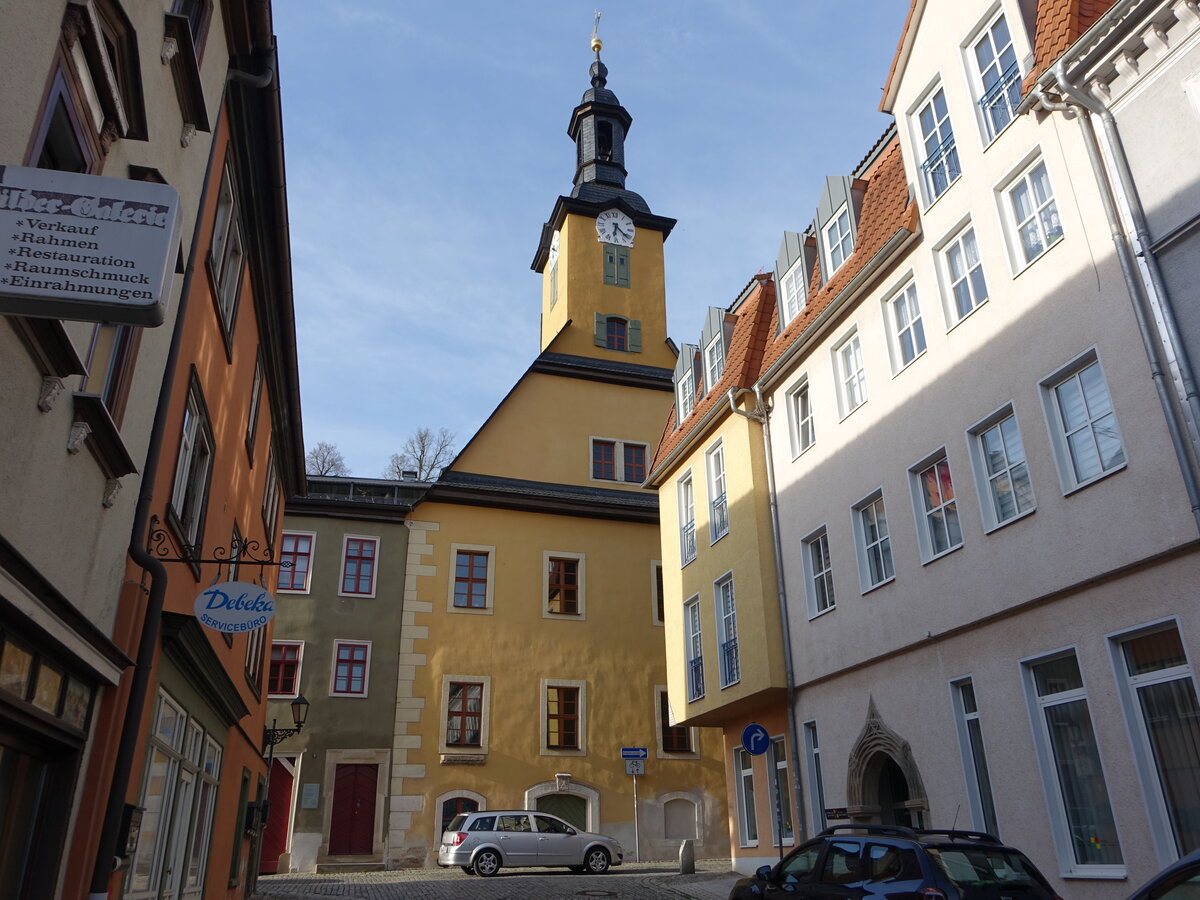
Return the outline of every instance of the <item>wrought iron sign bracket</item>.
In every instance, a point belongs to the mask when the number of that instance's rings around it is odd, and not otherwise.
[[[228,547],[220,546],[215,547],[208,558],[200,556],[195,547],[184,545],[181,552],[171,531],[165,527],[156,514],[151,519],[146,550],[161,562],[185,563],[194,566],[201,564],[218,564],[218,579],[223,566],[230,566],[231,573],[234,566],[248,565],[260,567],[260,578],[265,567],[292,568],[292,560],[274,560],[270,546],[264,548],[258,540],[234,537]],[[180,555],[171,556],[172,552]]]

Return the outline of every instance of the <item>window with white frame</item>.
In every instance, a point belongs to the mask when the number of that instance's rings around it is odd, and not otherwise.
[[[272,642],[268,680],[268,694],[273,698],[293,698],[299,695],[299,688],[304,646],[304,641],[276,640]]]
[[[681,565],[685,565],[696,558],[694,487],[690,471],[677,482],[677,492],[679,512],[680,531]]]
[[[488,730],[491,680],[490,676],[444,675],[442,679],[442,727],[440,753],[486,753],[488,749]]]
[[[787,391],[786,398],[791,446],[793,457],[798,456],[812,446],[815,441],[815,433],[810,388],[806,377]]]
[[[677,424],[682,423],[693,411],[695,403],[695,379],[689,374],[677,381]]]
[[[1125,466],[1126,458],[1122,439],[1101,365],[1094,352],[1089,352],[1042,383],[1044,404],[1049,418],[1057,466],[1064,493],[1093,482]]]
[[[914,122],[921,148],[922,160],[920,165],[927,203],[937,199],[962,174],[943,88],[939,86],[931,92],[919,107],[914,117]]]
[[[783,321],[785,325],[797,316],[805,308],[808,274],[804,259],[800,259],[795,262],[782,277],[782,289],[783,301],[782,305]]]
[[[1044,161],[1038,160],[1003,189],[1006,220],[1011,230],[1019,269],[1032,262],[1063,237],[1063,230],[1046,167]]]
[[[988,299],[988,289],[973,227],[967,227],[950,240],[940,251],[950,300],[948,310],[951,320],[957,322],[965,318]]]
[[[1155,836],[1182,857],[1200,847],[1200,820],[1196,815],[1196,800],[1200,786],[1200,713],[1193,670],[1189,662],[1178,628],[1174,622],[1116,638],[1120,673],[1124,678],[1122,699],[1139,733],[1134,735],[1135,753],[1153,812]]]
[[[865,371],[859,334],[855,331],[840,342],[833,350],[834,364],[838,380],[838,393],[840,409],[843,417],[847,416],[865,402],[867,398]]]
[[[834,589],[827,530],[823,527],[803,540],[803,560],[809,616],[813,617],[835,607]]]
[[[541,714],[542,754],[547,755],[583,755],[586,750],[586,681],[542,678],[541,683]]]
[[[785,739],[781,736],[772,738],[767,757],[772,781],[770,787],[772,802],[772,809],[779,812],[772,815],[772,833],[774,845],[789,844],[794,841],[794,828],[788,783],[788,770]]]
[[[281,592],[302,592],[306,593],[310,590],[311,568],[313,548],[315,541],[316,533],[284,532],[281,539],[280,566],[276,589]]]
[[[710,342],[705,350],[705,360],[706,390],[711,390],[718,382],[722,376],[725,365],[725,354],[724,333],[718,333]]]
[[[952,703],[955,714],[961,756],[963,763],[973,823],[976,829],[994,835],[999,833],[982,732],[982,725],[972,680],[965,678],[951,683]]]
[[[586,554],[566,551],[544,551],[542,555],[542,584],[544,601],[543,616],[548,618],[567,617],[579,620],[586,619]]]
[[[896,371],[903,369],[926,351],[926,341],[921,311],[918,300],[915,282],[912,282],[886,300],[886,317],[889,325],[894,357],[894,367]]]
[[[714,583],[714,594],[719,652],[720,684],[722,690],[740,681],[740,662],[738,645],[736,606],[733,575],[728,574]]]
[[[227,161],[222,174],[208,260],[209,272],[213,282],[214,294],[222,327],[227,339],[232,330],[241,282],[245,253],[239,220],[238,205],[232,179],[232,163]]]
[[[1098,748],[1090,716],[1086,691],[1075,652],[1069,651],[1046,659],[1026,663],[1027,681],[1036,716],[1034,733],[1043,780],[1046,785],[1054,842],[1063,871],[1070,874],[1123,875],[1125,870]]]
[[[264,625],[247,633],[247,645],[244,663],[245,678],[257,693],[260,689],[260,685],[264,658],[266,654],[266,629]]]
[[[1006,524],[1034,510],[1035,500],[1019,426],[1011,406],[1006,406],[1002,410],[970,430],[968,437],[985,526],[989,530]]]
[[[809,786],[808,794],[812,827],[812,833],[818,833],[826,827],[825,805],[820,757],[820,751],[817,727],[814,720],[803,723],[803,729]]]
[[[948,460],[942,450],[938,455],[910,471],[917,514],[919,539],[923,560],[927,562],[961,546],[963,538],[958,516],[956,496]]]
[[[892,580],[894,576],[894,570],[889,531],[885,507],[881,491],[876,492],[853,507],[853,522],[857,543],[861,585],[864,592]]]
[[[453,543],[450,548],[450,558],[454,573],[448,580],[447,610],[457,612],[491,614],[494,594],[494,559],[496,548],[492,546]]]
[[[853,252],[854,240],[848,205],[843,205],[841,209],[835,213],[830,222],[824,227],[824,237],[830,265],[830,270],[826,277],[826,281],[838,269]]]
[[[185,409],[180,446],[171,501],[171,513],[180,536],[187,547],[186,556],[199,543],[206,509],[214,451],[214,442],[206,408],[197,383],[193,377]]]
[[[346,697],[366,697],[368,690],[371,641],[335,640],[333,651],[333,665],[331,675],[330,695]]]
[[[378,538],[353,535],[344,535],[341,584],[339,591],[339,596],[355,596],[374,597],[377,572]]]
[[[683,606],[685,649],[687,661],[687,696],[689,703],[702,698],[705,693],[701,621],[699,595],[689,599]]]
[[[757,846],[758,839],[753,768],[753,757],[744,749],[739,747],[734,749],[734,769],[737,774],[736,789],[739,841],[741,846]]]
[[[726,489],[726,474],[723,445],[720,441],[706,453],[706,466],[709,482],[710,512],[710,541],[714,542],[729,532],[728,503]]]
[[[990,142],[1013,120],[1021,98],[1022,76],[1005,17],[1001,12],[978,36],[971,45],[971,59],[976,79],[976,87],[985,137]]]

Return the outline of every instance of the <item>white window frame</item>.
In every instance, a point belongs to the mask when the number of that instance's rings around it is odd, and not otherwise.
[[[961,165],[949,112],[949,105],[940,78],[913,106],[909,114],[914,147],[921,158],[917,165],[921,174],[922,190],[926,206],[931,205],[948,191],[951,186],[961,177]],[[922,118],[927,109],[930,113],[932,130],[927,133]],[[933,174],[937,169],[944,172],[945,182],[938,190],[938,181]],[[939,116],[937,99],[940,94],[943,111]],[[931,139],[936,141],[933,147],[928,146]]]
[[[194,383],[190,386],[185,409],[170,509],[181,532],[180,536],[188,548],[196,548],[202,538],[215,455],[215,444],[206,407],[200,395],[198,386]],[[207,458],[196,464],[200,449],[207,451]]]
[[[897,374],[905,369],[926,353],[927,347],[923,316],[920,306],[915,280],[910,279],[884,299],[884,315],[889,341],[893,374]],[[905,359],[906,352],[905,339],[907,334],[912,350],[911,358]]]
[[[687,419],[695,407],[696,395],[694,374],[690,368],[684,377],[677,382],[676,387],[677,411],[677,426]]]
[[[843,420],[866,403],[868,399],[865,369],[860,335],[856,326],[838,341],[831,351],[834,371],[836,375],[839,412]]]
[[[801,257],[781,277],[781,286],[782,302],[780,307],[783,317],[781,325],[785,326],[802,312],[807,304],[807,295],[808,279],[806,261]]]
[[[222,329],[227,336],[231,333],[235,318],[245,258],[245,248],[240,226],[239,203],[232,179],[232,160],[226,159],[222,174],[209,252],[208,265],[214,288]]]
[[[683,624],[687,695],[688,703],[702,699],[705,695],[705,689],[702,617],[700,609],[700,599],[698,593],[683,603]],[[694,679],[693,670],[697,666],[699,670],[699,680]]]
[[[980,309],[990,299],[990,292],[974,223],[968,219],[955,229],[933,249],[939,262],[937,266],[942,289],[942,299],[945,316],[951,330]],[[959,285],[964,285],[971,304],[970,309],[961,311],[956,290]],[[962,277],[956,277],[951,259],[956,252],[965,269]],[[974,248],[975,262],[971,264],[969,251]],[[983,297],[979,296],[979,287],[983,289]]]
[[[548,619],[575,621],[586,621],[587,616],[586,593],[586,553],[548,550],[542,552],[541,565],[541,587],[542,617]],[[549,608],[549,585],[550,563],[553,558],[577,561],[577,602],[578,612],[574,614],[551,612]]]
[[[824,795],[823,776],[820,759],[819,737],[815,720],[809,720],[803,723],[803,736],[805,748],[806,765],[809,787],[807,794],[809,802],[809,813],[811,821],[811,833],[816,834],[827,826]]]
[[[739,683],[741,674],[737,627],[736,597],[733,573],[729,571],[713,582],[714,610],[717,636],[720,688],[724,689]]]
[[[696,558],[697,552],[695,536],[695,491],[692,473],[690,469],[677,480],[677,494],[679,521],[681,567],[685,566]]]
[[[589,449],[591,453],[588,462],[589,481],[606,485],[615,484],[640,484],[641,482],[625,480],[625,447],[642,447],[644,454],[644,468],[648,473],[651,460],[650,447],[641,441],[627,441],[614,438],[599,436],[591,436],[589,440]],[[594,452],[596,443],[610,443],[614,445],[614,479],[597,478],[594,473]]]
[[[285,589],[277,587],[277,593],[292,594],[310,594],[315,555],[315,548],[317,541],[317,533],[285,529],[281,534],[279,555],[281,559],[284,553],[282,548],[284,537],[288,536],[305,537],[309,539],[308,568],[305,573],[304,584],[302,588],[291,588]]]
[[[866,594],[895,580],[895,563],[891,548],[891,538],[882,488],[878,488],[852,506],[852,526],[854,531],[861,593]],[[872,573],[871,555],[873,550],[878,550],[878,557],[881,568],[881,577],[875,578]],[[864,520],[869,510],[876,519],[875,537],[868,533],[867,524]],[[878,526],[882,520],[882,529]]]
[[[1013,39],[1012,29],[1002,8],[973,33],[963,45],[963,51],[970,77],[980,133],[985,145],[989,145],[1016,120],[1015,107],[1020,101],[1020,90],[1023,80],[1019,54]],[[997,101],[1004,97],[1003,105],[1009,112],[1009,117],[1003,125],[997,127],[989,113],[990,106],[985,106],[989,93],[984,83],[976,48],[984,39],[988,40],[994,65],[998,70],[1003,54],[1003,48],[997,53],[993,33],[995,27],[1003,18],[1009,41],[1007,47],[1013,56],[1011,66],[999,71],[991,93]],[[1018,91],[1015,104],[1008,91],[1014,85]]]
[[[769,787],[772,808],[771,825],[773,846],[792,846],[795,842],[795,826],[792,809],[788,770],[787,740],[783,735],[771,736],[768,751],[765,755],[768,765],[768,773],[771,780]],[[784,813],[782,817],[784,824],[791,827],[780,837],[781,816],[775,813],[776,808]]]
[[[797,458],[815,444],[816,437],[812,406],[812,394],[807,374],[786,390],[785,397],[789,428],[789,434],[793,459]]]
[[[705,373],[707,390],[712,390],[723,375],[726,360],[724,330],[722,327],[709,343],[704,352]]]
[[[997,187],[996,194],[1008,244],[1014,274],[1018,274],[1045,256],[1047,252],[1063,240],[1064,230],[1048,168],[1039,151],[1032,159],[1022,165],[1021,169]],[[1034,207],[1033,212],[1020,219],[1014,196],[1022,187]],[[1041,169],[1049,192],[1047,199],[1039,201],[1036,197],[1034,173]],[[1022,235],[1031,225],[1037,234],[1040,247],[1032,255]]]
[[[964,546],[963,517],[959,508],[959,493],[945,447],[941,447],[908,469],[913,509],[918,536],[918,543],[923,564],[927,564],[955,552]],[[922,475],[930,469],[944,464],[948,467],[954,496],[948,500],[939,492],[938,498],[941,502],[933,509],[926,509]],[[950,525],[946,525],[947,547],[940,549],[935,548],[932,531],[935,514],[940,512],[944,514],[952,507],[959,534],[957,543],[951,541]],[[943,520],[948,522],[949,517],[944,515]]]
[[[369,680],[371,668],[372,646],[373,642],[369,640],[355,639],[334,639],[332,648],[329,687],[328,696],[337,698],[358,699],[366,699],[369,695]],[[365,645],[367,650],[365,660],[362,692],[336,691],[337,676],[338,650],[342,645]]]
[[[355,534],[344,534],[343,539],[338,576],[338,596],[369,599],[375,598],[378,580],[381,551],[381,538],[377,535]],[[370,588],[369,592],[348,592],[344,590],[348,546],[349,540],[367,541],[374,542],[374,553],[372,560]]]
[[[496,547],[491,545],[482,545],[462,543],[451,543],[449,553],[448,572],[447,611],[459,614],[492,615],[493,610],[495,570],[496,566]],[[485,553],[488,558],[484,608],[454,606],[457,562],[458,552]]]
[[[709,508],[710,518],[709,524],[710,545],[726,535],[730,530],[728,497],[727,496],[727,472],[724,455],[723,442],[719,440],[705,453],[706,470],[708,481]]]
[[[492,678],[488,675],[442,674],[440,714],[439,753],[455,755],[464,755],[487,754],[489,750],[490,718]],[[451,683],[482,684],[480,720],[480,746],[448,745],[449,691]]]
[[[950,680],[949,685],[959,747],[972,822],[976,830],[994,835],[998,834],[997,815],[982,730],[982,719],[979,709],[979,700],[971,675]],[[975,739],[970,727],[971,722],[978,723],[980,743],[977,751],[983,762],[983,779],[976,763]],[[963,691],[969,687],[972,693],[975,709],[971,711],[967,710]],[[983,782],[986,778],[988,797],[984,796]],[[990,822],[988,811],[990,806]]]
[[[855,242],[854,229],[848,202],[842,204],[831,216],[829,220],[822,228],[822,237],[826,250],[826,256],[830,263],[830,268],[823,280],[828,281],[853,253]]]
[[[587,755],[587,681],[556,678],[542,678],[540,682],[540,714],[539,735],[540,755],[559,757],[579,757]],[[548,690],[552,687],[578,688],[578,749],[550,748],[547,744],[548,712]]]
[[[735,774],[735,793],[737,805],[738,837],[740,847],[757,847],[759,843],[755,801],[756,795],[754,784],[753,757],[743,747],[739,746],[733,749],[733,770]],[[747,782],[750,788],[747,792]]]
[[[1041,397],[1062,493],[1067,495],[1096,483],[1126,468],[1129,459],[1116,416],[1115,406],[1104,370],[1094,346],[1039,382]],[[1073,378],[1077,378],[1092,367],[1096,367],[1100,374],[1108,401],[1108,412],[1093,417],[1089,409],[1087,425],[1073,430],[1072,435],[1087,428],[1092,434],[1091,445],[1099,455],[1095,440],[1096,424],[1111,415],[1113,428],[1121,448],[1121,459],[1098,473],[1081,480],[1076,475],[1076,458],[1071,450],[1070,437],[1063,424],[1057,388]]]
[[[967,442],[985,533],[990,533],[1022,519],[1036,511],[1037,505],[1020,426],[1012,403],[1008,403],[968,429]],[[1014,486],[1013,495],[1016,512],[1001,520],[998,506],[996,484],[1007,478],[1007,483],[1013,485],[1013,471],[1023,468],[1028,485],[1028,508],[1022,509]],[[1004,459],[1003,469],[992,471],[989,464],[989,456],[984,444],[984,436],[998,428]],[[1010,421],[1016,429],[1016,440],[1020,444],[1021,456],[1015,463],[1011,457],[1010,435],[1005,435],[1003,425]]]
[[[301,640],[279,639],[272,639],[271,644],[272,650],[276,645],[287,646],[295,646],[299,648],[296,662],[295,691],[288,693],[278,693],[270,692],[270,671],[271,659],[267,658],[267,686],[269,699],[294,699],[300,695],[300,683],[303,669],[305,641]]]
[[[836,594],[834,588],[831,553],[829,546],[828,529],[824,524],[802,539],[802,557],[808,614],[810,620],[836,609]],[[813,548],[824,545],[825,568],[818,569],[813,557]],[[818,579],[822,580],[826,587],[827,606],[819,606],[820,599],[817,588]]]

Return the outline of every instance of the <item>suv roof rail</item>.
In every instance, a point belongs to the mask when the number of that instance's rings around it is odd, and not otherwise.
[[[949,829],[917,829],[916,834],[921,835],[944,835],[952,839],[961,839],[999,844],[1003,843],[997,837],[989,833],[984,832]]]
[[[876,825],[869,824],[848,824],[829,826],[820,832],[818,836],[830,835],[840,831],[858,831],[872,834],[885,835],[915,839],[917,832],[910,828],[902,826]]]

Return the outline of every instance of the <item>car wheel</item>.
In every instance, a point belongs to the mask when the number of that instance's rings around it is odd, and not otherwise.
[[[475,871],[473,867],[469,865],[461,866],[462,871],[469,875],[476,875]]]
[[[476,874],[483,877],[490,877],[495,875],[499,871],[501,864],[501,859],[498,853],[492,850],[484,850],[478,854],[475,858],[472,866]]]
[[[603,848],[595,847],[587,851],[584,863],[584,870],[590,874],[601,874],[607,871],[610,863],[610,859],[608,853]]]

